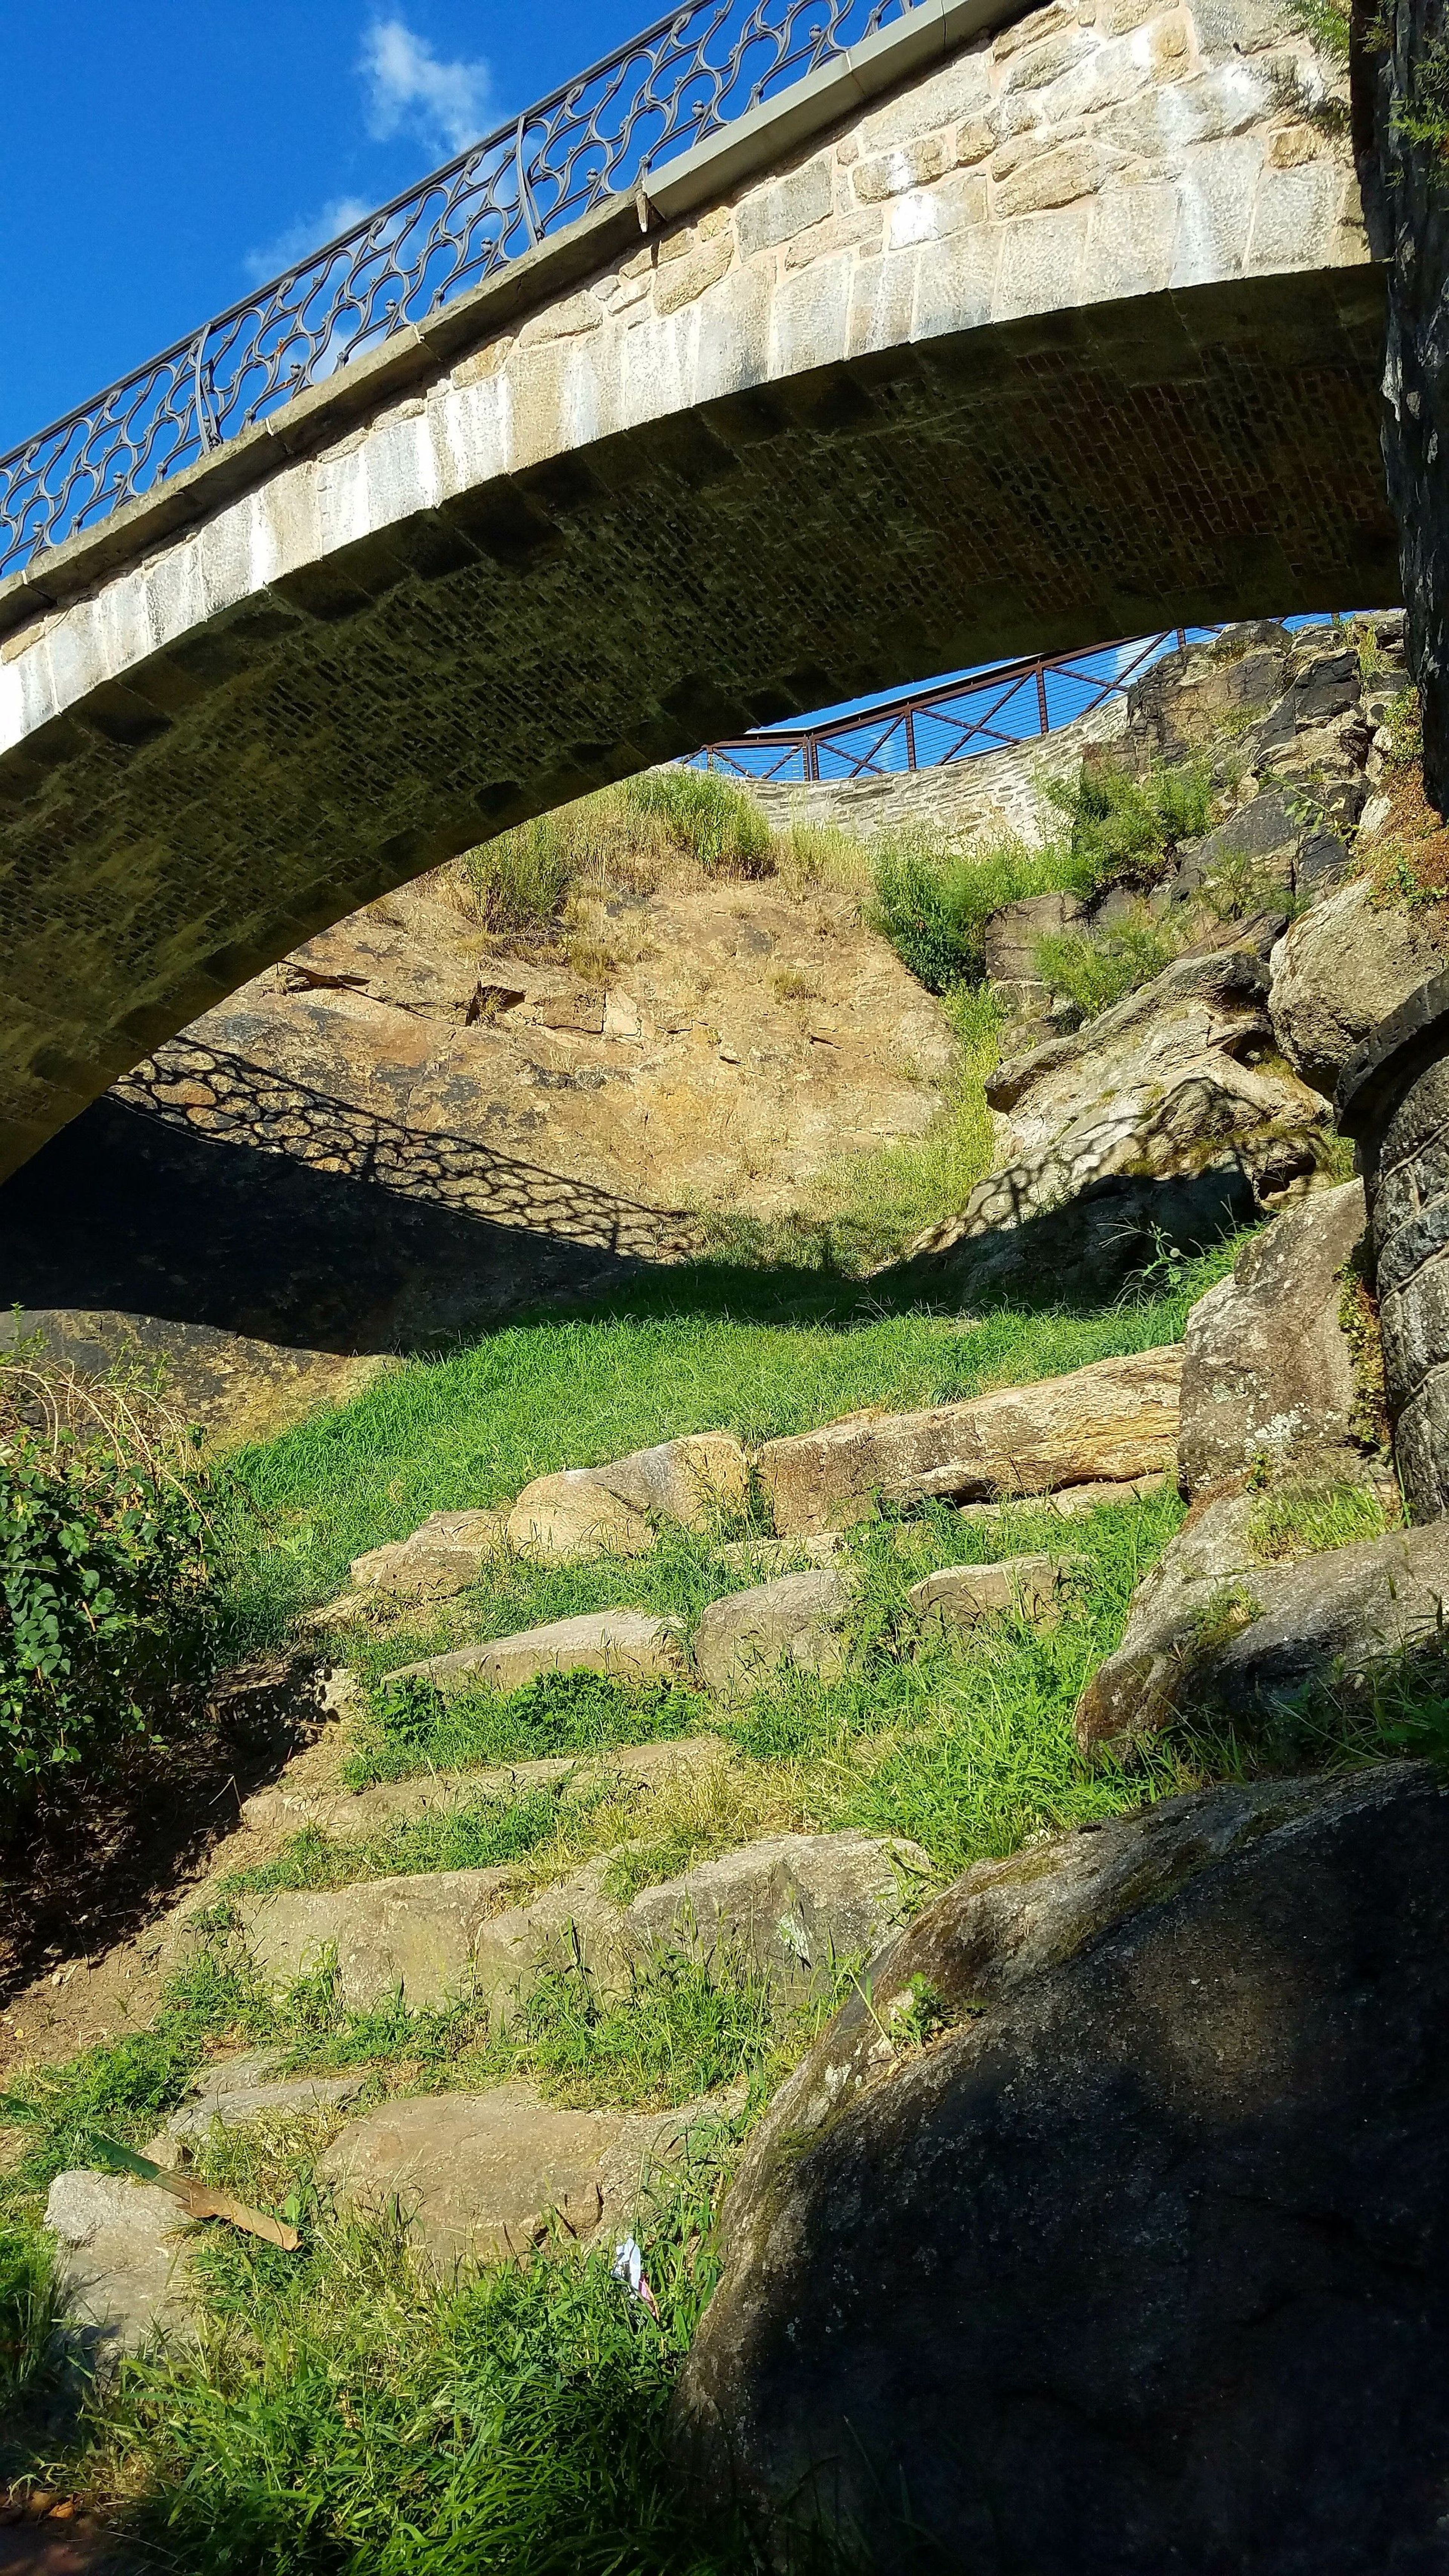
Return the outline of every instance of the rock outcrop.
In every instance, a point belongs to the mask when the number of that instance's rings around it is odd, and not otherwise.
[[[1253,1542],[1254,1497],[1242,1494],[1198,1509],[1136,1591],[1121,1645],[1087,1684],[1076,1707],[1076,1733],[1083,1750],[1149,1736],[1178,1715],[1218,1713],[1248,1726],[1316,1680],[1341,1692],[1362,1685],[1391,1659],[1416,1650],[1441,1663],[1449,1589],[1449,1523],[1438,1522],[1282,1562],[1264,1562]]]
[[[1353,1335],[1344,1323],[1345,1304],[1354,1301],[1366,1251],[1367,1222],[1361,1181],[1320,1194],[1281,1216],[1242,1251],[1232,1272],[1193,1306],[1184,1335],[1178,1470],[1184,1489],[1193,1496],[1235,1485],[1251,1475],[1259,1484],[1283,1479],[1358,1480],[1383,1461],[1379,1429]]]
[[[1278,1048],[1309,1085],[1330,1096],[1346,1064],[1378,1027],[1430,976],[1445,969],[1449,956],[1435,912],[1384,899],[1368,877],[1357,877],[1293,922],[1272,952],[1270,1011]]]
[[[1171,1467],[1177,1444],[1181,1352],[1174,1345],[1096,1363],[1067,1375],[909,1414],[853,1417],[815,1432],[769,1442],[757,1454],[756,1469],[781,1533],[807,1533],[843,1526],[868,1516],[877,1498],[893,1503],[927,1495],[962,1498],[1046,1492],[1080,1483],[1136,1479]]]
[[[1390,1765],[1338,1779],[1209,1790],[973,1870],[893,1944],[770,2107],[725,2203],[724,2275],[684,2368],[672,2426],[680,2475],[705,2502],[742,2504],[776,2567],[816,2536],[870,2576],[937,2563],[997,2576],[1212,2576],[1229,2567],[1267,2576],[1434,2565],[1449,2454],[1449,2399],[1439,2364],[1449,2319],[1449,1797],[1428,1766]]]
[[[1162,1239],[1204,1245],[1262,1208],[1315,1181],[1332,1131],[1328,1103],[1275,1056],[1266,956],[1282,915],[1252,933],[1184,957],[1073,1035],[1055,1037],[1005,1064],[986,1086],[989,1104],[1009,1120],[1011,1154],[974,1189],[963,1212],[917,1240],[911,1258],[949,1261],[964,1284],[1030,1287],[1044,1262],[1067,1267],[1078,1284],[1107,1292]]]

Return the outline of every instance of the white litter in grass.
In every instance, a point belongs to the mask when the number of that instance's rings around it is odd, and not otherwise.
[[[634,2238],[630,2237],[617,2244],[612,2276],[627,2287],[632,2297],[644,2305],[656,2322],[662,2322],[656,2299],[643,2268],[643,2257],[641,2249]]]

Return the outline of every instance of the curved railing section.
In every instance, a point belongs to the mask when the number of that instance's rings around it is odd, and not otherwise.
[[[1072,653],[1027,657],[899,695],[805,726],[775,727],[706,746],[693,763],[759,784],[852,782],[930,768],[1015,746],[1075,722],[1128,690],[1164,654],[1223,632],[1219,625],[1169,630]]]
[[[811,73],[908,11],[908,0],[698,0],[678,9],[408,191],[106,391],[0,459],[0,576],[11,572],[213,450],[406,324],[417,324],[610,197],[633,190],[641,176]]]

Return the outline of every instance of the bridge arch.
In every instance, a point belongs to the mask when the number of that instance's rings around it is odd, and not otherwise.
[[[1061,649],[1115,634],[1397,596],[1397,557],[1378,451],[1384,291],[1365,244],[1347,143],[1318,112],[1312,60],[1255,0],[1061,0],[991,29],[930,0],[875,40],[869,69],[806,84],[676,165],[636,201],[603,207],[446,311],[329,377],[201,463],[0,585],[1,1175],[161,1040],[326,923],[507,824],[707,739],[1008,652]]]

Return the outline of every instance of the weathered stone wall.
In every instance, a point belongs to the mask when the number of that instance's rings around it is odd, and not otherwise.
[[[494,830],[619,774],[813,707],[1017,651],[1074,646],[1129,631],[1392,594],[1392,537],[1376,448],[1382,293],[1366,262],[1347,153],[1293,103],[1307,50],[1259,0],[1057,0],[978,40],[801,150],[784,101],[772,163],[696,215],[620,253],[618,208],[603,210],[429,328],[360,362],[1,590],[0,879],[0,1168],[14,1164],[129,1064],[325,923]]]
[[[879,778],[786,783],[754,782],[750,789],[777,829],[797,820],[840,828],[866,840],[912,828],[936,832],[960,844],[1004,830],[1038,848],[1051,829],[1054,810],[1043,792],[1045,781],[1073,774],[1087,745],[1115,739],[1126,726],[1126,702],[1120,699],[1043,738],[931,768]]]

